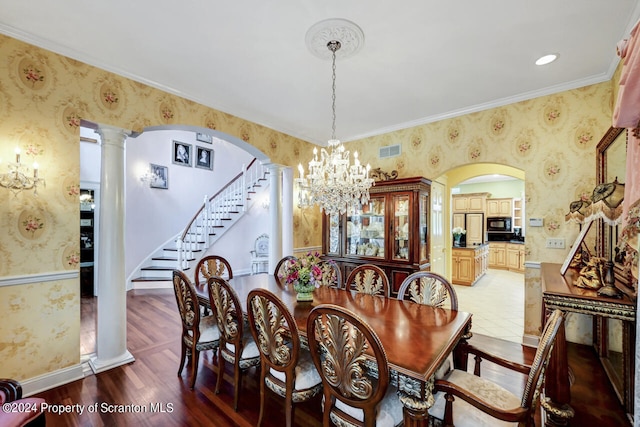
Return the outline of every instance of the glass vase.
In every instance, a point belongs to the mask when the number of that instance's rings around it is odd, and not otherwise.
[[[308,283],[302,283],[296,282],[294,285],[294,289],[296,292],[296,297],[297,301],[302,302],[306,302],[313,301],[313,292],[315,288],[315,285]]]

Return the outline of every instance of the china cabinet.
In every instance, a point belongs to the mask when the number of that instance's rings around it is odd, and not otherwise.
[[[370,190],[370,201],[344,214],[325,215],[323,225],[323,257],[335,260],[341,270],[342,277],[347,277],[352,269],[359,265],[369,263],[376,265],[383,269],[389,278],[391,295],[395,296],[404,278],[416,271],[429,269],[429,205],[430,181],[422,177],[416,177],[377,182]]]

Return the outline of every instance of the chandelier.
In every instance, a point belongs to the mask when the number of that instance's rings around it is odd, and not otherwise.
[[[37,188],[39,184],[45,185],[44,179],[38,177],[38,163],[33,163],[33,172],[27,167],[22,164],[20,160],[20,148],[15,148],[16,158],[15,163],[7,163],[8,172],[0,175],[0,186],[11,190],[15,196],[23,190],[28,190],[33,189],[36,196],[37,196]]]
[[[336,123],[336,52],[343,46],[340,41],[332,39],[327,42],[326,46],[331,53],[332,63],[332,133],[331,138],[328,142],[328,150],[324,148],[313,148],[313,158],[308,163],[308,171],[306,175],[301,163],[298,167],[301,176],[295,180],[298,187],[298,206],[302,208],[317,205],[328,215],[343,213],[353,209],[359,205],[367,203],[369,199],[369,189],[373,184],[374,180],[369,177],[370,166],[362,166],[358,158],[358,153],[354,151],[354,161],[351,165],[350,153],[335,136]],[[349,24],[356,25],[345,21]]]

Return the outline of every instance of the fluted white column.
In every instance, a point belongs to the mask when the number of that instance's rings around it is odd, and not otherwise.
[[[96,341],[96,356],[89,361],[92,370],[97,373],[134,361],[133,357],[126,347],[126,282],[124,266],[125,259],[124,228],[125,204],[124,194],[125,172],[125,141],[129,132],[119,128],[101,125],[96,131],[101,137],[101,177],[100,192],[101,198],[99,211],[101,222],[98,232],[98,283]]]
[[[282,235],[282,248],[283,254],[293,254],[293,174],[293,170],[289,167],[282,168],[282,215],[281,219]]]
[[[269,170],[270,200],[269,217],[270,215],[269,252],[269,273],[273,275],[277,262],[283,257],[282,246],[282,215],[281,200],[282,188],[281,169],[279,165],[273,164],[266,165]]]

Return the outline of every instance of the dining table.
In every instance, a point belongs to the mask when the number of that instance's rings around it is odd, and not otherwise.
[[[428,409],[434,404],[433,391],[435,373],[459,344],[470,336],[472,314],[381,296],[374,296],[326,286],[315,288],[312,302],[297,302],[296,293],[290,285],[283,284],[272,274],[258,274],[234,277],[228,281],[236,293],[246,313],[246,303],[250,290],[258,288],[267,289],[278,297],[293,315],[304,345],[306,341],[307,319],[311,310],[321,304],[332,304],[343,307],[355,313],[372,328],[379,338],[387,356],[391,384],[397,387],[399,398],[404,407],[404,426],[428,426]],[[207,285],[196,289],[200,303],[204,306],[210,308]]]

